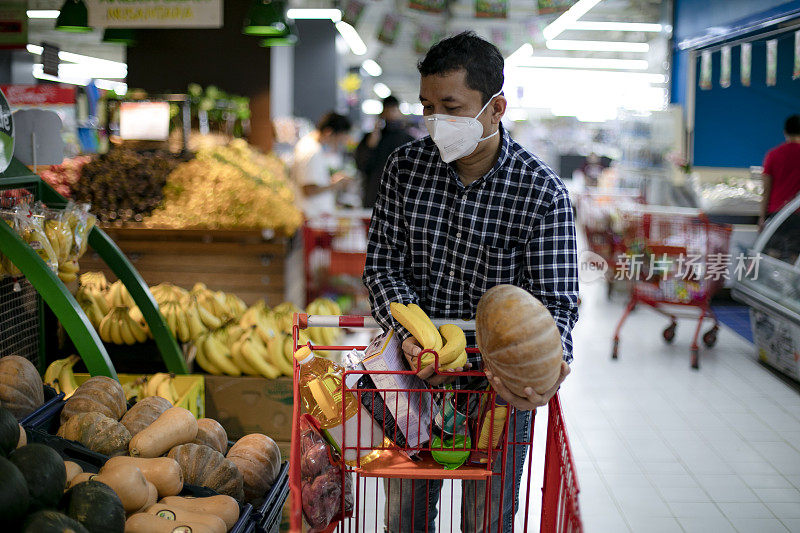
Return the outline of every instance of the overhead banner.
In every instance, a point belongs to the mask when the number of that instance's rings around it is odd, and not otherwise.
[[[475,0],[475,14],[476,18],[494,18],[503,19],[507,18],[508,8],[508,0]]]
[[[723,88],[728,88],[731,84],[731,47],[726,45],[721,48],[721,57],[720,80],[720,86]]]
[[[751,84],[752,60],[752,43],[743,43],[741,46],[741,84],[748,88]]]
[[[6,49],[13,48],[25,48],[28,42],[28,28],[27,5],[26,0],[5,0],[0,3],[0,48]]]
[[[440,40],[441,36],[437,30],[429,26],[421,25],[418,28],[415,34],[413,42],[414,50],[417,54],[425,54],[434,44]]]
[[[547,14],[562,13],[568,10],[575,2],[575,0],[537,0],[538,13],[541,15]]]
[[[218,28],[223,26],[223,0],[84,0],[87,6],[90,26],[110,28]]]
[[[703,51],[701,55],[700,70],[700,88],[703,90],[709,90],[712,86],[712,55],[710,51]]]
[[[766,42],[766,86],[775,86],[777,82],[777,63],[778,43],[777,39],[773,39]]]
[[[400,19],[397,15],[391,14],[387,14],[384,18],[381,28],[378,34],[377,39],[381,42],[388,45],[393,45],[398,35],[400,28]]]
[[[408,7],[413,10],[422,11],[430,13],[440,13],[444,12],[447,6],[447,0],[409,0]]]

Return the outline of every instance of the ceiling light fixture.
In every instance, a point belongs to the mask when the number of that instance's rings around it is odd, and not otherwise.
[[[31,19],[55,19],[59,17],[60,11],[58,10],[27,10],[27,17]]]
[[[390,96],[392,93],[391,89],[383,83],[378,82],[373,87],[373,91],[379,98],[384,99]]]
[[[547,48],[553,50],[588,51],[628,52],[645,53],[649,52],[650,47],[648,43],[643,43],[616,41],[600,41],[578,40],[549,40],[545,42]]]
[[[602,69],[625,70],[647,70],[649,61],[643,60],[611,59],[585,58],[559,57],[530,57],[517,61],[513,66],[521,67],[548,68]]]
[[[566,29],[573,30],[600,31],[618,31],[641,32],[652,32],[656,33],[661,32],[663,28],[661,24],[653,23],[610,22],[590,21],[575,21],[568,25]]]
[[[383,108],[382,104],[379,100],[371,99],[367,99],[362,102],[361,107],[362,112],[367,115],[377,115],[381,113]]]
[[[284,37],[287,33],[287,22],[285,16],[285,3],[281,0],[255,0],[250,9],[244,21],[243,34],[248,35],[267,37]]]
[[[66,61],[72,63],[84,63],[110,67],[127,68],[127,64],[122,62],[115,61],[63,51],[59,51],[59,60]],[[36,55],[41,55],[43,51],[43,47],[38,45],[31,44],[27,44],[26,48],[29,53]]]
[[[363,62],[361,66],[367,74],[373,77],[377,77],[381,76],[383,72],[381,67],[378,63],[371,59],[368,59]]]
[[[336,28],[348,45],[352,53],[356,55],[364,55],[367,51],[367,47],[354,27],[344,21],[340,21],[335,24]]]
[[[100,89],[113,91],[120,95],[124,95],[127,91],[127,84],[123,82],[118,82],[105,79],[96,79],[92,80],[91,78],[51,76],[42,72],[42,65],[33,65],[33,69],[32,73],[34,78],[73,85],[86,86],[89,82],[94,81],[94,84]]]
[[[575,22],[581,17],[598,4],[602,0],[580,0],[568,10],[542,30],[543,37],[547,40],[552,40],[562,33],[571,24]]]
[[[55,28],[56,30],[74,33],[86,33],[93,30],[88,24],[88,12],[83,0],[66,0],[62,6],[59,14],[56,19]]]
[[[342,20],[342,15],[340,9],[309,9],[293,8],[288,10],[286,14],[287,18],[292,19],[322,20],[329,19],[334,22],[338,22]]]

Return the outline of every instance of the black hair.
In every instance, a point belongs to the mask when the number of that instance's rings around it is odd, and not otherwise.
[[[399,101],[395,96],[391,95],[382,100],[383,108],[384,109],[391,108],[395,108],[399,107],[400,102]]]
[[[504,81],[504,59],[498,48],[491,43],[483,39],[470,30],[445,39],[434,45],[417,65],[418,71],[422,77],[433,75],[445,75],[462,69],[466,70],[466,83],[468,88],[482,92],[482,103],[487,103],[490,98],[502,89]]]
[[[327,129],[331,129],[333,134],[336,134],[349,132],[352,127],[352,123],[346,116],[333,112],[328,112],[319,121],[316,126],[317,130],[321,132]]]
[[[795,114],[787,118],[784,126],[784,130],[785,134],[792,136],[800,135],[800,115]]]

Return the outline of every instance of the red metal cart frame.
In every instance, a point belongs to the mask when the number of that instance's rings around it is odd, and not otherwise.
[[[455,470],[446,470],[430,458],[430,443],[408,444],[401,449],[394,445],[381,448],[380,456],[368,464],[345,467],[346,475],[353,476],[355,491],[353,514],[330,526],[326,531],[356,532],[383,531],[383,519],[379,518],[382,495],[388,500],[378,479],[403,480],[442,480],[449,482],[449,488],[440,494],[437,530],[442,531],[458,531],[460,527],[451,520],[449,524],[442,522],[448,503],[443,495],[454,490],[454,481],[485,481],[484,489],[474,488],[475,500],[482,489],[487,502],[494,483],[500,483],[500,500],[496,515],[503,516],[502,495],[505,476],[514,474],[506,471],[507,459],[522,446],[526,446],[527,469],[519,483],[520,492],[524,492],[514,504],[517,524],[522,516],[524,526],[513,531],[528,531],[528,517],[530,504],[533,455],[532,445],[535,412],[531,413],[528,435],[519,442],[514,436],[516,430],[509,431],[510,420],[517,424],[511,408],[504,422],[505,436],[486,458],[486,464],[467,464]],[[579,487],[560,402],[557,394],[549,403],[545,456],[540,531],[545,533],[572,532],[581,533],[582,527],[578,503]],[[301,415],[299,368],[295,363],[292,446],[290,455],[291,531],[297,533],[303,532],[300,436],[299,422]],[[293,335],[296,349],[299,330],[309,327],[379,328],[372,317],[354,316],[314,316],[300,313],[294,316]],[[443,394],[443,389],[404,390],[400,389],[350,390],[343,376],[342,395],[354,393],[360,404],[362,394],[399,393],[410,392],[433,395]],[[491,389],[479,391],[459,391],[455,393],[494,401],[494,393]],[[483,530],[488,532],[494,505],[484,505]],[[314,346],[321,350],[365,350],[365,346]],[[391,372],[348,370],[345,374],[386,374]],[[448,321],[466,329],[474,329],[474,322]],[[468,371],[454,375],[482,377],[486,375],[481,371]],[[446,449],[464,451],[476,451],[478,438],[474,446]],[[345,446],[345,450],[354,450],[358,458],[362,454],[357,441],[355,447]],[[419,460],[411,461],[406,452],[418,454]],[[367,482],[374,484],[368,501]],[[502,521],[498,520],[497,533],[502,533]],[[359,407],[358,431],[361,431],[361,411]],[[494,410],[487,415],[494,426]],[[451,518],[454,504],[452,496],[449,502]],[[437,366],[439,355],[432,351]],[[374,516],[367,516],[368,508],[374,512]],[[411,370],[393,374],[416,373]],[[429,517],[426,510],[426,532]],[[385,421],[382,429],[386,436]],[[477,524],[481,517],[474,517]],[[413,515],[407,519],[414,522]],[[430,490],[429,481],[426,490]]]
[[[636,218],[635,232],[627,238],[624,244],[629,265],[632,257],[639,256],[643,259],[638,269],[629,268],[633,284],[630,300],[614,332],[612,351],[612,359],[618,358],[619,333],[629,314],[641,303],[668,317],[671,321],[662,334],[666,342],[670,343],[674,338],[678,318],[696,318],[697,322],[691,345],[691,368],[699,369],[699,352],[698,339],[704,320],[713,320],[713,325],[703,336],[703,341],[707,348],[714,347],[719,326],[717,318],[710,306],[711,297],[724,285],[726,272],[720,271],[720,263],[728,256],[731,226],[711,222],[703,215],[692,215],[671,213],[666,210],[651,212],[643,210],[630,216]],[[618,264],[626,264],[621,258]],[[697,312],[687,311],[693,307]]]

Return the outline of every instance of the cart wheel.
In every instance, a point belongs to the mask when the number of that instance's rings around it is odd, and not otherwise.
[[[662,335],[666,343],[670,343],[674,340],[677,324],[673,321],[668,327],[663,330]]]
[[[717,328],[713,328],[704,334],[702,338],[703,342],[706,347],[711,348],[716,344],[717,338]]]
[[[612,352],[611,356],[615,361],[618,357],[618,351],[619,339],[614,339],[612,348]]]
[[[691,368],[694,369],[699,369],[699,350],[695,348],[691,350]]]

